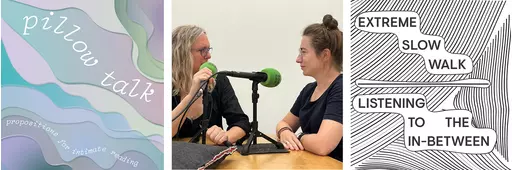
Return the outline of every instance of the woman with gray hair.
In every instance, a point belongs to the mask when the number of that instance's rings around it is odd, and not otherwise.
[[[200,66],[211,58],[210,50],[212,50],[205,30],[197,26],[191,25],[182,25],[173,30],[172,37],[172,118],[176,117],[194,97],[194,94],[199,90],[201,82],[209,78],[213,74],[207,67],[200,70]],[[250,126],[248,116],[243,112],[233,89],[228,78],[223,75],[218,75],[215,81],[209,80],[214,86],[210,86],[212,101],[212,110],[209,121],[207,133],[207,137],[216,144],[221,145],[225,141],[232,143],[237,142],[247,136],[250,130]],[[192,104],[187,112],[179,116],[176,120],[172,122],[172,131],[173,137],[191,137],[195,134],[200,131],[201,117],[203,110],[202,96]],[[226,132],[223,128],[222,117],[225,117],[228,127]]]

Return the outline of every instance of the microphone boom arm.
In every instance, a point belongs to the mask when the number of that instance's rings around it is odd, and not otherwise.
[[[220,74],[224,74],[231,77],[242,78],[246,78],[252,81],[255,81],[259,83],[261,82],[265,82],[266,81],[268,77],[266,73],[260,72],[252,72],[250,73],[246,72],[228,71],[221,71],[217,73]]]

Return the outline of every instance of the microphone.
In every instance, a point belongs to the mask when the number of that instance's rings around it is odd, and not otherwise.
[[[209,62],[204,62],[200,67],[200,69],[207,68],[211,70],[214,76],[212,77],[216,78],[217,74],[224,74],[228,76],[240,78],[244,78],[259,82],[264,86],[267,87],[275,87],[280,84],[281,80],[281,74],[276,69],[272,68],[266,68],[259,72],[247,72],[227,71],[223,71],[217,72],[217,68],[213,63]]]
[[[213,78],[216,79],[217,75],[217,68],[213,63],[209,62],[204,62],[200,67],[200,69],[207,68],[210,70],[211,70]],[[208,88],[207,86],[203,87],[203,91],[207,89],[208,89],[209,92],[212,92],[216,84],[215,80],[214,82],[213,80],[213,84],[209,84]],[[201,87],[205,85],[207,83],[206,81],[202,81],[201,83]]]
[[[218,73],[220,74],[224,74],[228,76],[242,78],[244,78],[259,82],[264,86],[267,87],[275,87],[280,84],[281,80],[281,74],[276,69],[270,68],[266,68],[259,72],[247,72],[227,71],[222,71]]]
[[[200,67],[200,69],[207,68],[211,70],[213,75],[214,75],[214,78],[216,78],[217,68],[213,63],[209,62],[207,62],[203,63]]]

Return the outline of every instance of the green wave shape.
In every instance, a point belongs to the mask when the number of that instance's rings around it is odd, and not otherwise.
[[[149,50],[147,40],[147,36],[146,32],[142,26],[130,20],[128,16],[127,10],[127,6],[128,0],[115,0],[115,10],[118,17],[123,26],[127,29],[128,33],[132,38],[138,48],[138,57],[134,56],[134,59],[136,59],[136,65],[144,75],[152,79],[152,80],[156,80],[163,81],[164,77],[164,66],[163,62],[156,60],[152,55]]]

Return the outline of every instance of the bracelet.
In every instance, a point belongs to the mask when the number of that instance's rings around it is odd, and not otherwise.
[[[298,135],[298,139],[300,142],[301,139],[305,134],[302,132]]]
[[[293,130],[289,127],[283,127],[280,129],[279,130],[277,134],[277,137],[280,138],[280,136],[281,132],[285,130],[289,130],[293,132]]]

